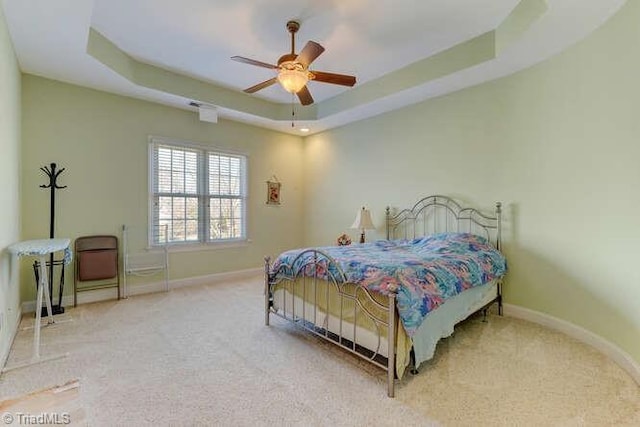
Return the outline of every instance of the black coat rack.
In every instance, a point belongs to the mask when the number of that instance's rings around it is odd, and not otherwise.
[[[54,253],[50,254],[49,262],[47,262],[49,282],[49,295],[52,308],[54,315],[64,313],[64,307],[62,307],[62,299],[64,287],[64,260],[54,260]],[[54,239],[55,229],[55,190],[67,188],[67,186],[58,186],[57,181],[60,174],[66,169],[64,168],[56,170],[56,163],[51,163],[49,167],[45,166],[40,168],[49,178],[49,183],[44,185],[40,185],[40,188],[50,188],[50,220],[49,237]],[[53,289],[54,265],[61,265],[61,271],[58,298],[58,304],[53,304]],[[36,261],[33,265],[37,285],[39,281],[39,275],[38,262]],[[43,308],[43,313],[47,310]]]

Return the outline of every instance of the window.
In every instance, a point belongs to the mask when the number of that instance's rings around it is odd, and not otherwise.
[[[246,156],[238,154],[228,153],[188,144],[156,138],[152,138],[150,146],[151,183],[150,196],[150,230],[161,230],[157,233],[149,232],[151,245],[165,241],[165,228],[167,242],[171,244],[180,244],[207,243],[237,241],[246,239]]]

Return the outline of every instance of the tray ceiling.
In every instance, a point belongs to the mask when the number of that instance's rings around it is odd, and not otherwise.
[[[192,101],[216,106],[221,117],[297,134],[301,127],[309,127],[313,133],[389,111],[512,73],[546,59],[573,44],[600,26],[626,2],[621,0],[380,0],[374,3],[363,0],[181,0],[4,0],[3,5],[11,36],[23,72],[187,109]],[[284,24],[293,18],[302,24],[296,36],[298,51],[309,39],[319,43],[327,49],[314,63],[312,68],[357,76],[357,84],[352,88],[310,81],[309,86],[316,103],[304,108],[295,100],[296,128],[291,127],[291,96],[276,84],[251,96],[241,90],[275,76],[274,71],[231,61],[230,56],[239,55],[270,63],[289,50],[289,36]]]

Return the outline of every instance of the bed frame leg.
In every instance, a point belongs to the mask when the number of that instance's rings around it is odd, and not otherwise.
[[[389,299],[388,322],[388,360],[387,371],[388,393],[388,397],[393,398],[394,396],[395,374],[395,344],[396,340],[395,323],[395,298],[396,296],[394,292],[389,292]]]
[[[265,326],[269,326],[269,320],[270,300],[269,277],[270,257],[264,257],[265,264],[264,279],[264,287],[265,309]]]
[[[503,308],[502,289],[502,281],[499,281],[498,284],[498,293],[497,297],[498,307],[498,314],[499,316],[503,316]]]
[[[419,374],[419,370],[417,368],[414,348],[412,347],[410,351],[410,374],[415,375]]]

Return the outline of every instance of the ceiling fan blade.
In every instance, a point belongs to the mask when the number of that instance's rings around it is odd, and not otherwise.
[[[277,78],[274,77],[274,78],[264,81],[244,90],[245,93],[254,93],[260,90],[270,86],[277,82]]]
[[[306,106],[312,104],[314,101],[312,96],[307,87],[308,86],[304,86],[301,90],[297,92],[297,95],[302,105]]]
[[[272,69],[277,69],[277,66],[263,62],[255,60],[240,56],[234,56],[230,58],[235,61],[244,63],[256,66]]]
[[[356,82],[356,77],[354,76],[339,74],[317,71],[311,71],[314,76],[314,81],[346,86],[353,86]]]
[[[323,53],[325,49],[321,45],[317,43],[312,41],[308,41],[296,59],[297,61],[305,67],[307,67],[319,56]]]

